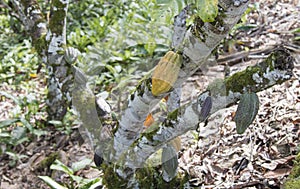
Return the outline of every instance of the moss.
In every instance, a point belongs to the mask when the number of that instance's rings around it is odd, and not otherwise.
[[[65,9],[67,8],[67,4],[63,4],[60,0],[53,0],[51,6],[52,7],[51,14],[49,24],[49,28],[50,28],[52,33],[56,33],[58,35],[62,35],[64,30],[63,28],[65,24],[66,13]]]
[[[293,189],[300,188],[300,153],[298,153],[294,162],[294,165],[292,170],[287,180],[284,185],[284,188],[287,189]]]
[[[144,92],[145,92],[144,89],[144,84],[145,82],[147,86],[148,80],[143,80],[139,82],[137,88],[136,86],[136,91],[138,95],[139,96],[143,96]],[[134,92],[131,96],[131,100],[134,100],[134,95],[135,97]]]
[[[256,87],[257,82],[253,79],[253,75],[256,74],[258,74],[261,78],[262,76],[262,69],[258,66],[250,66],[246,69],[231,76],[225,79],[226,90],[227,96],[229,92],[229,91],[242,93],[244,88],[250,86]],[[255,92],[256,92],[256,90],[254,88],[250,91]]]
[[[300,177],[300,154],[299,152],[295,159],[294,164],[294,166],[290,174],[291,179],[292,178],[296,178]]]
[[[177,120],[178,116],[178,114],[179,110],[177,109],[173,111],[174,112],[169,113],[167,119],[170,120]]]
[[[63,2],[60,0],[56,0],[52,1],[52,6],[59,8],[64,8],[65,7],[65,3],[61,3]]]
[[[56,159],[59,159],[59,152],[54,152],[52,153],[47,157],[40,162],[37,168],[39,170],[45,169],[48,168],[46,169],[50,168],[50,167]]]
[[[300,178],[296,178],[298,179],[289,179],[284,185],[284,189],[296,189],[300,188]]]
[[[104,170],[103,180],[103,184],[109,189],[122,189],[126,188],[127,184],[127,181],[124,179],[118,176],[114,171],[114,166],[113,164],[107,165],[105,164],[101,164],[103,172]]]
[[[33,41],[34,47],[38,54],[41,55],[42,55],[43,50],[48,49],[46,48],[47,46],[46,37],[45,39],[46,34],[43,34],[43,35]]]
[[[187,176],[178,174],[174,179],[169,182],[164,181],[161,175],[160,171],[158,167],[147,167],[137,170],[136,175],[136,179],[138,180],[140,188],[147,189],[153,189],[157,188],[164,189],[176,189],[183,188],[183,186],[188,180]]]
[[[163,189],[181,189],[188,180],[188,178],[187,174],[182,175],[178,174],[174,179],[169,182],[165,182],[162,177],[161,174],[159,167],[146,167],[138,169],[135,173],[134,176],[138,183],[139,187],[139,188],[148,189],[154,189],[158,188]],[[120,177],[114,172],[114,165],[106,165],[102,164],[102,167],[104,171],[103,180],[103,184],[109,189],[122,189],[127,188],[127,180]]]
[[[287,61],[289,61],[288,57],[287,59],[288,54],[285,53],[285,51],[280,50],[274,52],[264,61],[254,66],[249,66],[243,71],[236,73],[229,77],[225,79],[226,89],[228,95],[230,91],[243,93],[245,88],[250,91],[253,92],[261,91],[261,89],[270,84],[270,79],[273,79],[263,75],[267,74],[266,73],[274,71],[275,69],[282,70],[289,70]],[[285,79],[281,78],[283,79],[277,79],[275,83],[279,84],[285,81]],[[258,81],[252,77],[255,73],[258,79],[259,77],[259,81]],[[273,82],[275,81],[271,81],[271,83]]]
[[[202,29],[202,28],[204,24],[204,23],[201,19],[201,18],[197,16],[194,21],[194,24],[191,31],[193,35],[201,41],[204,42],[206,41],[207,35]]]
[[[155,135],[156,135],[159,129],[159,127],[155,125],[152,125],[152,126],[148,128],[145,132],[142,133],[142,136],[146,137],[147,139],[148,140],[152,142],[156,141],[153,139],[154,134]]]

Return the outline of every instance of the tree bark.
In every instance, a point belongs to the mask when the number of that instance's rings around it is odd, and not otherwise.
[[[161,123],[155,132],[147,133],[142,134],[138,140],[127,153],[125,164],[129,167],[134,168],[142,167],[147,158],[165,144],[176,137],[181,135],[190,130],[196,129],[198,124],[203,121],[201,112],[204,102],[208,97],[212,97],[212,107],[208,116],[217,111],[225,107],[229,107],[237,102],[242,94],[249,91],[253,92],[257,92],[265,90],[277,84],[280,84],[290,79],[293,75],[292,71],[294,66],[294,59],[289,52],[282,48],[279,48],[272,53],[266,60],[261,62],[254,66],[247,67],[247,69],[237,73],[223,80],[217,79],[208,86],[207,90],[200,94],[196,100],[187,104],[172,112],[168,116],[165,121]]]
[[[62,120],[64,117],[70,105],[71,99],[71,93],[70,91],[73,83],[72,62],[68,63],[64,57],[65,50],[66,44],[66,26],[67,18],[66,20],[69,0],[52,0],[51,5],[49,23],[49,28],[46,39],[48,43],[47,55],[47,68],[49,76],[48,83],[48,95],[47,99],[48,111],[48,115],[50,120]]]
[[[242,94],[249,91],[254,92],[258,92],[266,89],[276,84],[279,84],[291,78],[294,60],[292,56],[284,48],[279,48],[264,61],[241,72],[235,74],[223,80],[217,80],[210,84],[206,91],[200,94],[196,100],[178,108],[169,113],[166,119],[153,130],[142,133],[143,127],[143,123],[150,110],[165,96],[169,94],[176,96],[176,92],[169,92],[159,96],[153,96],[151,90],[151,79],[150,77],[141,82],[134,93],[130,97],[128,106],[119,123],[119,127],[115,133],[108,160],[117,164],[114,173],[125,180],[129,186],[138,186],[139,181],[135,180],[133,176],[136,171],[148,165],[144,164],[148,158],[159,149],[165,146],[168,142],[190,130],[196,129],[198,124],[206,119],[211,114],[225,107],[231,106],[237,102]],[[236,6],[230,1],[219,1],[222,11],[214,23],[204,23],[198,19],[190,29],[184,32],[183,55],[185,59],[179,75],[180,76],[173,87],[179,90],[183,82],[198,69],[205,64],[208,57],[221,40],[228,34],[230,30],[242,15],[247,6],[247,3]],[[207,99],[211,100],[212,105],[211,109],[206,110]],[[176,100],[172,104],[177,104]]]

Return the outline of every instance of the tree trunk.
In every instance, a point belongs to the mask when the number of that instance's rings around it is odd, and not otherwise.
[[[26,31],[32,40],[32,44],[35,48],[40,58],[47,68],[49,77],[48,80],[48,94],[46,103],[48,107],[48,120],[62,120],[70,104],[71,100],[70,89],[73,82],[73,76],[71,63],[66,62],[64,58],[64,53],[66,46],[66,17],[69,1],[63,1],[55,0],[51,1],[49,22],[45,19],[46,17],[42,13],[36,0],[21,1],[19,0],[11,0],[14,8],[18,15],[20,20],[24,26]]]

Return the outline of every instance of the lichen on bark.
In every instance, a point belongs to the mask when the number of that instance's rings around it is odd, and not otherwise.
[[[246,91],[256,92],[260,91],[266,87],[264,86],[271,86],[275,84],[280,84],[286,80],[286,78],[290,78],[292,75],[293,63],[292,65],[293,59],[285,49],[280,47],[274,51],[267,59],[254,66],[249,66],[244,70],[233,75],[225,80],[226,90],[227,96],[230,92],[234,93],[238,92],[241,93],[248,92]]]
[[[66,18],[68,6],[69,1],[53,0],[51,3],[49,23],[49,29],[47,34],[46,39],[48,43],[47,58],[47,67],[50,78],[48,80],[48,94],[47,98],[48,112],[48,118],[56,120],[62,120],[64,117],[70,105],[71,90],[73,79],[72,65],[66,62],[64,56],[66,45]]]
[[[12,3],[15,9],[19,16],[19,17],[23,24],[27,34],[31,37],[32,41],[32,44],[41,58],[44,60],[46,55],[45,53],[47,48],[45,40],[45,36],[47,32],[47,22],[44,15],[42,13],[39,6],[38,2],[35,0],[25,1],[27,0],[13,0]]]

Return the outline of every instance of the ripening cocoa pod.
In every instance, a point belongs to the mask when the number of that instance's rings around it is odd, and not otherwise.
[[[162,57],[158,64],[155,68],[152,77],[152,94],[155,96],[168,92],[173,86],[176,81],[177,80],[181,65],[182,61],[182,57],[181,55],[177,53],[172,51],[168,51],[165,55],[166,56]]]
[[[240,134],[244,133],[248,126],[252,123],[256,116],[258,112],[259,106],[259,101],[258,97],[256,93],[246,93],[241,96],[234,119],[236,126],[237,133]]]

